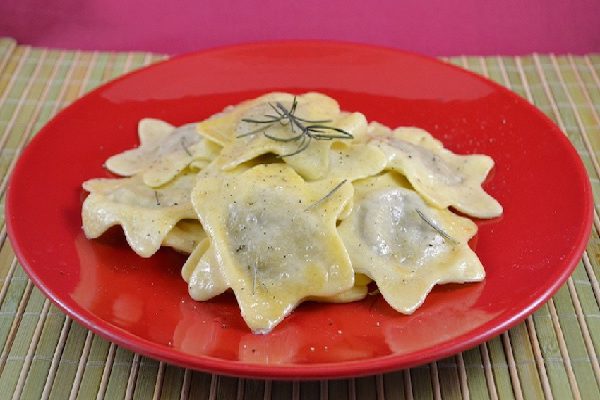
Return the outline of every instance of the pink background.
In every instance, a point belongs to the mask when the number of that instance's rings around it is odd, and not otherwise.
[[[229,44],[274,39],[330,39],[375,44],[415,51],[431,55],[488,54],[522,54],[534,52],[579,53],[600,52],[600,0],[510,0],[504,1],[450,0],[366,1],[270,0],[258,1],[130,0],[0,0],[0,36],[10,36],[25,44],[54,47],[108,50],[145,50],[172,54]]]

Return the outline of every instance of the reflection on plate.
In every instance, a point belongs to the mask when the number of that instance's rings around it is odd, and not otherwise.
[[[420,56],[369,46],[321,42],[292,42],[237,46],[183,56],[136,72],[99,88],[62,112],[38,134],[20,158],[12,177],[7,202],[8,231],[20,261],[37,286],[74,319],[112,341],[143,354],[188,367],[243,376],[284,378],[336,377],[365,374],[412,366],[468,349],[519,322],[551,296],[568,277],[582,254],[591,228],[592,202],[588,177],[574,149],[554,124],[523,100],[495,84],[460,69]],[[411,317],[396,313],[377,295],[360,302],[340,305],[304,303],[269,335],[252,335],[241,318],[231,293],[200,304],[190,299],[179,271],[185,257],[166,249],[149,259],[141,259],[129,250],[119,229],[113,229],[100,239],[89,242],[81,233],[82,182],[93,177],[110,176],[101,166],[108,156],[136,145],[136,124],[143,117],[156,117],[177,125],[203,119],[227,106],[272,90],[295,92],[319,90],[337,99],[345,110],[364,112],[369,120],[377,120],[391,126],[416,126],[426,129],[457,154],[480,153],[491,155],[497,164],[484,188],[505,206],[502,218],[478,222],[480,230],[474,247],[488,272],[484,283],[436,287],[423,306]]]

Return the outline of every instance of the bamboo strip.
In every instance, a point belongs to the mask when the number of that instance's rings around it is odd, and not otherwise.
[[[13,319],[11,324],[7,338],[5,341],[3,349],[0,355],[0,375],[2,375],[4,368],[8,355],[16,334],[20,321],[22,315],[24,311],[32,291],[33,285],[28,279],[25,290],[20,299],[16,314]]]
[[[411,376],[410,369],[406,369],[403,374],[404,378],[405,398],[408,400],[413,400],[413,395],[412,380]]]
[[[0,109],[2,109],[7,99],[15,86],[17,82],[17,78],[22,72],[23,68],[25,64],[28,59],[29,54],[31,50],[28,46],[23,51],[23,55],[14,54],[10,56],[15,55],[19,57],[14,71],[12,73],[6,87],[0,93],[2,93],[0,97]]]
[[[439,376],[439,372],[437,366],[437,362],[433,362],[430,364],[433,393],[433,398],[436,400],[441,400],[442,396],[441,395],[441,390]]]
[[[245,392],[245,383],[244,379],[240,379],[242,378],[238,379],[237,392],[236,400],[242,400],[244,396]],[[299,390],[300,390],[298,382],[294,382],[297,384],[298,384],[298,397],[299,395]]]
[[[456,357],[458,366],[458,370],[460,383],[460,387],[462,398],[466,400],[470,398],[470,394],[468,386],[467,375],[463,355],[462,353],[458,353]]]
[[[139,369],[140,359],[140,355],[136,353],[134,355],[130,370],[129,376],[127,380],[127,385],[125,393],[125,400],[132,400],[136,385],[137,375]]]
[[[483,343],[480,347],[483,361],[489,394],[492,400],[498,400],[498,394],[496,388],[494,376],[492,370],[489,354],[488,350],[487,343]]]
[[[80,359],[69,399],[72,400],[76,399],[78,394],[82,379],[83,379],[83,374],[89,355],[92,345],[93,334],[88,330],[86,337],[83,350],[82,355]]]
[[[165,366],[164,362],[160,362],[156,380],[155,383],[155,387],[154,391],[153,400],[158,400],[162,391],[162,387],[164,376],[164,372]],[[212,385],[213,387],[212,382],[211,385],[211,394],[212,392]],[[214,398],[214,396],[210,396],[209,398]]]
[[[0,290],[0,305],[2,305],[3,304],[7,294],[8,290],[9,284],[12,280],[14,275],[17,268],[17,264],[18,264],[16,259],[13,254],[10,266],[10,267],[2,286]],[[2,233],[6,236],[6,231],[4,228],[1,233]]]
[[[376,375],[376,391],[377,399],[380,400],[385,400],[386,396],[385,395],[384,378],[382,374],[378,374],[380,375]]]
[[[597,382],[600,386],[600,367],[598,364],[598,360],[596,356],[591,337],[583,313],[580,301],[576,291],[575,286],[571,278],[569,278],[567,282],[568,287],[576,312],[577,317],[584,341],[588,354]]]
[[[263,400],[271,400],[271,395],[272,381],[266,379],[265,384]],[[213,398],[215,397],[210,397],[211,400],[215,399]]]
[[[68,335],[71,325],[71,319],[66,316],[53,357],[46,381],[44,386],[41,398],[45,400],[49,398],[50,394],[58,368],[59,361],[63,351]]]
[[[3,71],[17,46],[16,41],[12,40],[2,40],[2,43],[6,44],[2,50],[2,54],[0,58],[0,73],[1,75]]]
[[[96,400],[100,400],[104,398],[108,384],[110,374],[114,360],[116,349],[116,345],[113,343],[111,343],[102,376],[100,385],[97,393]]]
[[[600,286],[597,278],[594,272],[590,261],[589,256],[586,251],[583,256],[582,260],[595,297],[597,303],[600,308]],[[0,298],[1,300],[1,295]]]
[[[133,396],[133,399],[138,400],[144,400],[151,399],[154,393],[154,390],[158,373],[159,363],[157,360],[145,357],[140,357],[140,362],[139,369],[136,376],[135,389]],[[192,391],[193,387],[190,383],[190,392]],[[192,372],[192,383],[195,376]]]
[[[31,364],[38,341],[41,335],[42,329],[47,316],[50,304],[47,298],[44,302],[43,309],[37,324],[26,356],[21,369],[15,389],[13,393],[13,400],[16,400],[20,398],[25,384],[27,373]]]
[[[190,388],[191,384],[191,372],[189,369],[185,369],[184,376],[184,378],[181,390],[180,399],[183,400],[187,400],[189,397]]]
[[[526,323],[534,354],[543,391],[545,399],[553,399],[551,388],[548,377],[540,347],[535,326],[533,319],[530,315],[526,321]]]
[[[511,341],[508,333],[506,332],[501,335],[501,336],[507,358],[510,376],[514,395],[517,400],[523,400],[523,395],[516,365],[514,358]]]
[[[356,383],[355,379],[351,379],[348,379],[348,394],[349,392],[348,399],[351,400],[356,400]]]
[[[328,381],[325,380],[320,382],[320,400],[328,400]]]
[[[564,336],[559,324],[556,309],[552,298],[548,303],[549,308],[554,327],[555,327],[557,337],[559,338],[559,346],[566,369],[569,382],[573,395],[577,399],[581,399],[579,388],[577,382],[571,363],[568,353],[567,347],[564,340]]]

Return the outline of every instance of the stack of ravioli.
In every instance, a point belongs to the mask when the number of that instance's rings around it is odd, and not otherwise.
[[[484,155],[456,155],[423,129],[402,127],[394,130],[375,122],[368,123],[363,114],[343,112],[335,100],[318,92],[296,96],[286,93],[270,93],[231,107],[200,123],[175,127],[161,120],[145,119],[139,122],[140,146],[109,158],[105,168],[123,178],[89,180],[82,185],[89,192],[82,209],[83,228],[88,238],[97,238],[113,225],[120,225],[131,248],[142,257],[150,257],[164,245],[190,255],[181,271],[193,300],[204,301],[232,289],[248,327],[255,333],[268,333],[303,301],[348,302],[365,298],[372,280],[389,305],[405,315],[415,312],[435,284],[481,281],[486,275],[480,261],[467,244],[478,228],[471,220],[450,211],[450,207],[475,218],[493,218],[502,214],[502,206],[481,188],[494,160]],[[348,135],[297,139],[302,132],[276,110],[292,110],[298,121],[314,121],[317,127],[327,126]]]

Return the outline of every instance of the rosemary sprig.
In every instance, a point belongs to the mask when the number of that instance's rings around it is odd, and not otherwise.
[[[244,118],[241,121],[248,123],[264,125],[256,129],[237,136],[239,138],[261,133],[271,140],[284,143],[293,142],[298,142],[297,149],[288,154],[280,155],[280,157],[289,157],[298,154],[307,149],[312,140],[352,139],[353,135],[343,129],[330,126],[324,125],[333,121],[329,120],[308,120],[295,115],[298,103],[295,96],[291,106],[288,110],[281,102],[272,103],[268,103],[269,107],[273,110],[275,114],[265,114],[263,119]],[[268,129],[278,123],[283,126],[288,126],[293,135],[289,137],[280,137],[267,133]]]
[[[318,200],[307,207],[304,211],[308,211],[313,208],[317,206],[326,200],[334,194],[341,186],[347,182],[347,179],[345,179],[338,184],[324,196]]]
[[[458,242],[439,227],[431,221],[418,209],[415,209],[416,212],[423,221],[440,235],[445,239],[455,244],[458,243]]]

